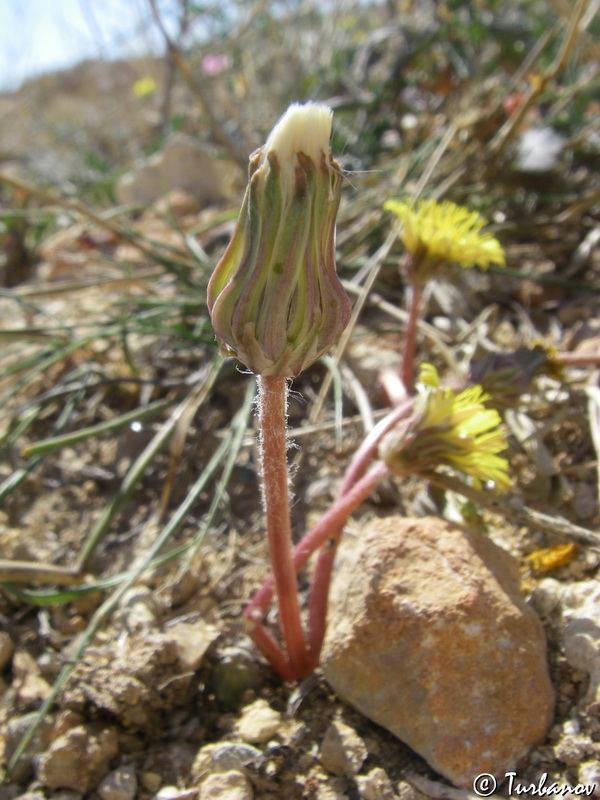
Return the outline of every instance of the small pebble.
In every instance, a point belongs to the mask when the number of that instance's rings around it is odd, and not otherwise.
[[[531,603],[539,615],[543,618],[548,616],[559,606],[563,589],[559,581],[553,578],[546,578],[540,582],[540,584],[533,589],[531,596]]]
[[[199,668],[209,647],[219,635],[217,629],[201,620],[192,624],[182,622],[166,628],[165,634],[176,642],[178,659],[182,669],[187,672],[194,672]]]
[[[137,790],[137,780],[135,770],[130,766],[122,766],[109,773],[102,781],[97,790],[99,795],[105,800],[133,800]]]
[[[579,765],[578,776],[579,783],[587,786],[596,785],[592,795],[600,798],[600,764],[597,760],[584,762]]]
[[[181,789],[175,786],[166,786],[161,788],[159,792],[153,796],[152,800],[196,800],[198,793],[196,789]]]
[[[365,800],[398,800],[397,796],[394,791],[392,784],[386,772],[382,768],[378,767],[373,769],[365,776],[358,776],[356,779],[357,786],[361,796]]]
[[[32,775],[34,757],[44,751],[50,742],[54,721],[52,717],[47,717],[38,728],[25,751],[13,769],[12,778],[19,783],[25,783]],[[4,758],[9,761],[23,737],[37,718],[37,712],[32,712],[21,716],[17,716],[10,720],[6,726]]]
[[[341,722],[335,721],[329,725],[321,745],[319,759],[326,770],[334,775],[341,776],[356,775],[360,770],[362,765],[368,754],[366,746],[364,742],[353,729]]]
[[[588,737],[572,734],[564,736],[560,742],[555,747],[555,754],[558,760],[570,766],[575,766],[581,763],[583,759],[587,754],[587,750],[589,742]]]
[[[199,800],[253,800],[254,795],[252,787],[245,775],[238,771],[233,770],[221,773],[216,773],[209,775],[200,787]]]
[[[564,722],[562,726],[563,733],[569,735],[576,734],[580,733],[581,728],[580,721],[571,719]]]
[[[349,796],[343,789],[344,788],[337,785],[340,779],[334,778],[325,782],[320,782],[313,791],[314,793],[314,800],[348,800]]]
[[[160,774],[149,771],[141,773],[140,780],[142,785],[146,790],[154,793],[158,792],[162,782],[162,778]]]
[[[156,605],[152,590],[148,587],[142,585],[133,587],[123,597],[120,604],[120,610],[121,616],[128,631],[132,633],[147,629],[156,625]]]
[[[110,762],[119,753],[118,736],[115,729],[110,727],[103,728],[93,725],[83,725],[71,729],[55,739],[35,763],[37,778],[46,786],[52,789],[72,789],[85,793],[96,787],[109,771]]]
[[[206,745],[199,750],[192,767],[192,777],[196,780],[201,780],[208,774],[240,769],[247,763],[260,757],[261,753],[257,748],[244,744],[224,742]]]
[[[244,709],[237,726],[237,731],[239,735],[244,741],[252,743],[261,743],[266,742],[272,738],[278,731],[282,725],[281,715],[270,707],[268,703],[263,699],[258,699]]]

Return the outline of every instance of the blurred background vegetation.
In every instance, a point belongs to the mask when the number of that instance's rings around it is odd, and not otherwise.
[[[2,6],[19,12],[3,24],[5,89],[0,95],[0,543],[1,614],[8,620],[22,602],[65,605],[64,641],[84,630],[73,665],[126,590],[151,565],[149,584],[167,592],[177,586],[209,529],[216,543],[214,559],[191,580],[188,597],[212,598],[221,615],[245,602],[266,559],[252,450],[245,433],[252,410],[247,378],[218,356],[204,300],[206,283],[231,234],[245,185],[248,158],[292,101],[321,100],[335,109],[333,151],[346,171],[337,237],[339,271],[355,304],[353,373],[344,372],[341,350],[297,379],[307,405],[291,404],[291,425],[321,482],[295,515],[329,501],[332,481],[360,442],[370,415],[384,404],[377,382],[382,363],[368,369],[367,359],[388,349],[397,360],[403,326],[404,286],[397,268],[403,251],[383,204],[389,198],[446,197],[481,212],[507,251],[507,267],[486,271],[460,270],[428,288],[427,358],[457,374],[482,345],[490,352],[510,352],[539,338],[566,352],[588,346],[597,364],[600,273],[600,0],[223,0],[217,3],[188,0],[64,0],[59,3],[13,1]],[[585,394],[586,372],[565,385],[550,384],[531,396],[511,435],[510,457],[515,491],[527,501],[590,526],[598,519],[597,451],[600,440],[600,394]],[[125,194],[126,180],[166,155],[177,140],[192,148],[198,186],[181,165],[172,191]],[[9,62],[56,42],[57,29],[75,50],[61,52],[62,69],[30,75],[17,87]],[[70,602],[97,589],[105,604],[79,612]],[[43,717],[72,666],[65,666],[40,713]],[[160,567],[186,553],[188,560],[166,579]],[[86,572],[88,583],[45,591],[38,583],[78,584]],[[411,505],[395,493],[391,502],[409,514]],[[244,552],[234,543],[238,527],[245,534]],[[335,389],[326,403],[324,387],[332,376]],[[545,544],[534,532],[528,548]],[[356,359],[357,344],[371,348]],[[50,20],[48,6],[62,13]]]
[[[585,323],[590,309],[554,314],[563,299],[578,290],[587,301],[599,290],[597,250],[600,202],[600,29],[599,0],[471,0],[389,0],[385,2],[278,0],[200,3],[189,0],[138,0],[136,20],[119,25],[118,0],[107,4],[81,1],[87,33],[103,56],[33,77],[0,95],[0,404],[2,454],[0,498],[5,499],[37,469],[46,452],[26,457],[34,441],[111,420],[152,401],[175,401],[189,395],[198,364],[212,360],[216,351],[203,297],[206,282],[231,233],[243,191],[248,155],[259,145],[291,101],[320,100],[335,109],[333,150],[348,174],[338,225],[338,261],[342,276],[360,307],[375,288],[380,308],[401,309],[404,288],[396,270],[402,249],[381,206],[389,197],[446,197],[482,212],[507,250],[507,269],[457,276],[458,291],[432,289],[431,315],[447,315],[445,334],[451,346],[482,312],[516,332],[498,345],[515,347],[539,334],[564,347],[566,326]],[[203,148],[208,188],[203,198],[171,195],[146,201],[120,194],[123,179],[182,136]],[[401,315],[387,323],[367,318],[373,329],[398,335]],[[31,13],[21,19],[24,42],[35,31],[36,20]],[[118,33],[118,59],[107,44]],[[102,460],[108,465],[115,454],[107,451]],[[98,458],[91,448],[84,460]]]

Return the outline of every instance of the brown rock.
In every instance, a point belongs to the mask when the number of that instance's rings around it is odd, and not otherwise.
[[[162,632],[143,632],[109,644],[103,648],[98,647],[85,661],[77,665],[65,687],[61,701],[62,706],[84,714],[88,713],[88,707],[112,714],[128,731],[155,730],[162,713],[186,704],[190,698],[191,677],[185,665],[185,673],[179,662],[177,642]]]
[[[145,205],[151,204],[167,191],[182,190],[193,195],[202,206],[223,200],[231,194],[238,170],[236,165],[207,148],[201,143],[187,136],[175,134],[165,145],[162,150],[145,159],[140,160],[131,171],[120,178],[116,188],[118,203],[139,203]]]
[[[13,676],[13,686],[17,692],[18,702],[20,710],[27,710],[38,707],[49,695],[52,688],[41,675],[41,671],[35,659],[27,652],[23,650],[18,650],[14,653],[12,662]]]
[[[109,770],[110,761],[118,754],[118,736],[113,728],[97,728],[93,726],[78,726],[54,740],[39,762],[37,776],[42,783],[52,789],[69,788],[85,793],[96,786]]]
[[[51,740],[53,724],[53,717],[46,717],[37,728],[24,752],[13,767],[11,773],[11,779],[19,783],[25,783],[32,775],[34,761],[37,755],[43,752]],[[4,758],[8,763],[12,758],[23,737],[37,720],[37,712],[31,712],[22,716],[15,716],[7,722],[3,737],[0,733],[0,741],[4,737]]]
[[[134,800],[137,790],[137,779],[135,771],[130,765],[123,765],[111,772],[105,777],[97,788],[97,792],[103,800]]]
[[[539,619],[520,594],[518,569],[511,556],[486,538],[434,517],[415,520],[388,518],[375,521],[353,547],[346,539],[341,555],[347,554],[337,570],[331,593],[330,628],[323,656],[323,669],[330,684],[341,697],[377,723],[387,728],[425,758],[432,767],[461,788],[470,788],[475,775],[486,772],[502,778],[546,733],[552,720],[554,696],[547,669],[545,636]]]
[[[210,645],[215,641],[219,634],[217,629],[200,619],[194,623],[187,623],[181,622],[167,628],[165,635],[175,642],[180,668],[187,672],[193,672],[199,668]]]

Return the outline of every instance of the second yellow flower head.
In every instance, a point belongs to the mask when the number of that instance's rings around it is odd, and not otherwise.
[[[507,460],[497,454],[507,448],[507,442],[500,429],[501,417],[495,409],[486,408],[484,404],[488,397],[483,391],[481,386],[473,386],[459,392],[449,388],[440,388],[437,371],[431,364],[422,365],[420,379],[423,389],[414,417],[406,422],[399,425],[384,437],[380,446],[380,455],[393,471],[401,473],[415,473],[433,470],[442,465],[452,467],[472,477],[476,483],[492,481],[498,489],[506,489],[510,485]]]
[[[384,209],[392,212],[403,222],[400,237],[412,261],[411,280],[421,284],[437,276],[446,265],[454,264],[464,267],[479,266],[485,270],[490,264],[505,265],[505,256],[502,247],[494,235],[481,231],[487,222],[477,213],[448,201],[421,200],[416,203],[410,201],[402,202],[391,200],[384,203]]]

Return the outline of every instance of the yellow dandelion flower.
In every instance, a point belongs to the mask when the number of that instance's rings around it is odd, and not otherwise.
[[[502,246],[492,234],[481,231],[487,222],[477,213],[448,201],[420,200],[416,204],[412,201],[402,202],[391,200],[384,204],[384,209],[395,213],[402,223],[401,239],[407,251],[412,257],[410,280],[422,284],[437,276],[446,265],[454,264],[467,268],[477,265],[486,270],[490,264],[505,265],[505,256]]]
[[[440,387],[437,372],[432,365],[426,365],[426,370],[421,372],[421,383],[424,388],[414,416],[391,431],[382,441],[379,454],[393,470],[401,473],[429,471],[441,465],[453,467],[472,477],[476,483],[492,481],[498,489],[506,489],[510,484],[508,473],[508,460],[497,454],[507,448],[507,442],[500,428],[501,418],[495,409],[487,408],[484,404],[488,398],[481,386],[473,386],[458,392],[452,389]]]
[[[156,81],[150,75],[136,80],[132,88],[133,92],[136,96],[141,98],[150,95],[156,90],[157,86]]]

